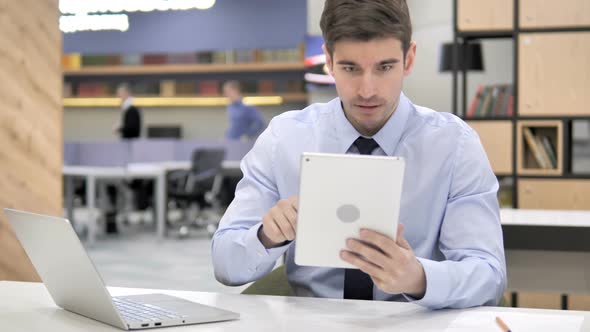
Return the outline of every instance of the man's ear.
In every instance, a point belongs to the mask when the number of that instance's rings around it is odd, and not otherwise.
[[[415,41],[412,41],[408,50],[405,56],[404,71],[404,76],[408,76],[411,72],[413,68],[415,62],[416,52],[417,45]]]
[[[329,72],[329,74],[333,76],[333,64],[332,59],[328,51],[325,42],[322,46],[322,49],[325,55],[326,59],[326,66]]]

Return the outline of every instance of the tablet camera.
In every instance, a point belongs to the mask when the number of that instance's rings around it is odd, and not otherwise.
[[[339,220],[345,223],[351,223],[357,221],[360,217],[360,212],[359,208],[354,205],[350,204],[344,204],[337,209],[336,213]]]

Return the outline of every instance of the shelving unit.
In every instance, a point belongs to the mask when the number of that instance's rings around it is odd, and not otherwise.
[[[284,62],[280,63],[247,63],[225,64],[165,64],[161,65],[121,66],[107,66],[85,67],[78,69],[72,69],[64,70],[65,77],[82,76],[99,76],[122,75],[158,75],[181,74],[224,73],[255,72],[290,71],[304,71],[304,66],[303,62]]]
[[[221,95],[220,86],[221,82],[228,79],[247,80],[265,80],[270,81],[279,79],[302,80],[305,68],[302,61],[297,62],[262,62],[219,64],[179,64],[92,66],[64,70],[64,81],[69,83],[92,82],[120,82],[124,81],[151,82],[159,82],[154,84],[159,86],[160,94],[136,94],[136,105],[143,107],[186,107],[223,106],[227,104],[227,100]],[[284,103],[293,103],[306,104],[308,97],[305,91],[294,91],[290,89],[280,91],[270,91],[253,94],[244,91],[245,102],[257,106],[263,106],[280,105]],[[117,98],[108,95],[93,97],[74,96],[64,98],[64,107],[118,107],[119,103]],[[189,80],[213,80],[218,83],[217,93],[208,93],[201,95],[196,93],[189,94],[176,92],[177,83]]]
[[[515,209],[590,210],[590,175],[572,172],[573,120],[590,120],[590,1],[584,0],[454,0],[454,48],[457,55],[463,44],[486,39],[510,39],[513,45],[512,60],[513,110],[510,116],[466,117],[470,99],[475,96],[467,96],[468,73],[459,66],[457,56],[453,64],[452,107],[455,114],[465,119],[478,132],[496,176],[511,183],[512,205]],[[530,293],[522,289],[511,289],[511,303],[516,306],[562,309],[590,308],[590,297],[586,294],[566,294],[545,290],[541,293]],[[529,227],[525,230],[507,227],[505,231],[505,243],[515,243],[514,238],[525,247],[535,246],[547,250],[534,240],[541,234],[549,234],[550,241],[562,250],[570,250],[586,240],[574,239],[566,227],[555,227],[548,229]],[[517,245],[508,249],[523,249]]]
[[[477,40],[502,38],[513,40],[513,111],[511,116],[491,116],[466,118],[469,101],[467,93],[468,74],[466,70],[459,70],[459,65],[455,59],[453,74],[453,111],[467,121],[479,134],[495,173],[499,176],[512,178],[512,206],[516,208],[547,208],[547,204],[541,204],[539,200],[522,199],[520,185],[530,185],[530,181],[560,180],[567,186],[581,185],[590,187],[590,176],[572,173],[572,120],[590,120],[590,96],[587,92],[590,85],[590,2],[583,0],[566,0],[558,2],[546,0],[454,0],[454,44],[456,53],[460,50],[460,46]],[[537,151],[547,157],[554,148],[555,163],[549,167],[539,165],[531,146],[525,137],[525,127],[534,133],[540,148],[549,146],[553,149]],[[578,200],[575,206],[582,209],[590,209],[590,200],[582,202]],[[568,209],[572,205],[563,202],[550,205],[557,209]],[[459,91],[462,99],[462,106],[459,110]],[[561,193],[553,190],[552,194],[557,196]]]

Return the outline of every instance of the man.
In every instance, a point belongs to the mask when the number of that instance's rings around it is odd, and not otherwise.
[[[229,99],[230,103],[227,110],[228,111],[229,127],[225,137],[231,140],[238,140],[244,137],[251,139],[256,138],[264,129],[265,123],[259,111],[252,106],[246,105],[242,102],[241,89],[239,82],[231,80],[224,83],[223,88],[224,95]]]
[[[140,109],[133,105],[134,100],[128,83],[122,83],[118,85],[116,92],[117,96],[121,101],[121,108],[122,112],[120,121],[113,126],[113,132],[121,137],[121,139],[126,140],[139,138],[141,133],[141,114]],[[106,233],[118,233],[116,219],[117,186],[109,185],[107,190],[112,208],[106,214]],[[142,180],[133,180],[128,184],[135,192],[135,206],[144,208],[149,204],[148,189],[150,186],[150,181]]]
[[[449,113],[440,113],[413,104],[401,91],[404,77],[410,74],[415,61],[416,45],[411,40],[411,24],[406,2],[402,0],[326,0],[321,21],[327,65],[335,81],[339,97],[325,104],[314,104],[301,111],[284,113],[274,118],[242,162],[243,178],[237,186],[235,198],[227,210],[213,239],[212,252],[216,278],[226,285],[240,285],[260,278],[272,269],[276,260],[285,253],[288,279],[296,295],[321,297],[408,301],[433,309],[449,307],[458,308],[497,304],[506,287],[505,261],[497,197],[498,184],[476,133],[460,119]],[[340,257],[361,270],[297,266],[294,262],[300,155],[304,152],[357,153],[404,157],[406,164],[397,239],[392,239],[371,230],[362,230],[357,239],[350,239],[344,244]],[[349,176],[361,176],[370,170],[361,170]]]
[[[127,83],[122,83],[117,88],[116,92],[121,101],[121,108],[122,112],[121,121],[114,126],[113,131],[118,134],[119,134],[122,139],[131,139],[140,137],[141,129],[141,117],[140,110],[133,105],[133,98],[131,94],[130,88]]]

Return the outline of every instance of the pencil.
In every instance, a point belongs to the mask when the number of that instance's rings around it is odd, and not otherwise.
[[[511,332],[510,328],[506,325],[506,324],[500,317],[496,317],[496,321],[498,325],[502,328],[503,332]]]

